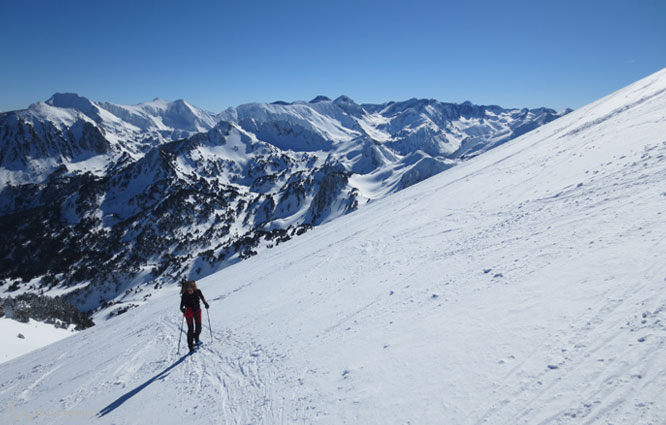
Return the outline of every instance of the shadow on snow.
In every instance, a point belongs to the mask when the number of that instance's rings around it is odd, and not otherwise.
[[[102,417],[110,413],[148,386],[157,380],[161,380],[167,377],[171,370],[173,369],[181,363],[193,353],[187,353],[181,357],[171,365],[158,374],[148,380],[120,397],[99,411],[97,415],[98,417]]]

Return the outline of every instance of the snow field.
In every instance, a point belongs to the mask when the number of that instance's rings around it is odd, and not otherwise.
[[[0,362],[4,362],[20,356],[64,338],[68,337],[72,335],[72,331],[67,329],[56,328],[51,324],[43,323],[32,319],[27,323],[23,323],[4,317],[0,318],[0,338],[3,342],[0,354]],[[23,336],[23,338],[19,337],[19,334]]]

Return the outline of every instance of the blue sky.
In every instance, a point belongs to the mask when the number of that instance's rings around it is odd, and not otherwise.
[[[169,100],[181,98],[214,112],[243,103],[306,100],[322,94],[333,98],[345,93],[359,103],[375,103],[412,98],[435,98],[442,101],[501,105],[507,107],[579,107],[666,66],[666,0],[602,1],[368,1],[210,1],[70,1],[0,0],[0,110],[20,109],[57,92],[75,92],[94,100],[133,104],[159,97]]]

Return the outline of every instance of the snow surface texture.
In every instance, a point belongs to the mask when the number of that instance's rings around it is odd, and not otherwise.
[[[665,69],[580,110],[454,168],[200,281],[200,287],[210,302],[211,340],[205,312],[204,346],[192,357],[176,352],[181,321],[175,288],[164,289],[145,305],[81,333],[0,366],[0,401],[6,423],[95,423],[360,424],[514,424],[569,423],[657,424],[666,422],[666,263],[662,260],[666,247],[666,73]]]

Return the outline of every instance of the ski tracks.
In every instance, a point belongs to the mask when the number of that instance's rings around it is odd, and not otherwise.
[[[666,374],[660,346],[666,341],[664,320],[666,316],[666,302],[657,297],[645,298],[645,293],[634,295],[634,287],[609,297],[582,319],[584,325],[578,328],[571,326],[571,334],[552,335],[540,344],[520,363],[505,374],[497,387],[510,392],[485,412],[475,424],[506,422],[510,420],[517,424],[584,423],[596,423],[625,416],[626,423],[661,423],[665,410],[658,407],[657,392],[643,390],[663,381]],[[579,403],[566,405],[561,401],[569,399],[562,394],[572,390],[569,383],[576,382]],[[543,417],[544,405],[551,405],[550,416]]]
[[[284,413],[293,411],[294,407],[292,403],[299,401],[286,398],[290,374],[285,371],[284,362],[285,357],[255,342],[251,338],[238,336],[228,328],[215,334],[212,343],[206,343],[194,354],[187,359],[183,374],[184,391],[192,395],[202,406],[196,403],[186,413],[194,415],[203,415],[203,422],[208,423],[243,424],[275,424],[288,423]]]

